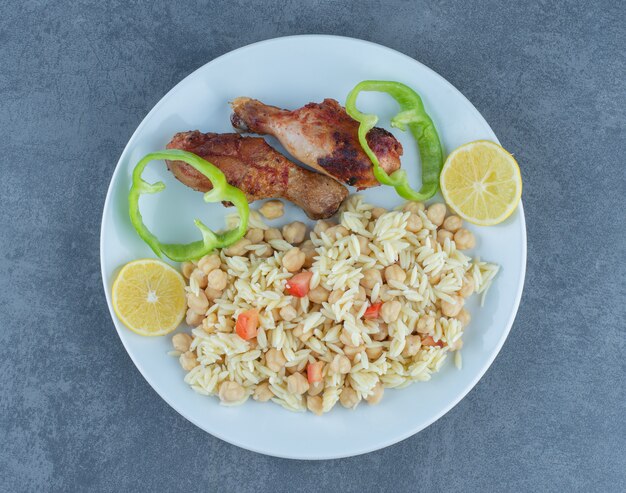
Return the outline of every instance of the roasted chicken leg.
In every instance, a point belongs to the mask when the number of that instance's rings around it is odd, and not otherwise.
[[[177,133],[167,145],[167,149],[178,149],[191,152],[205,159],[221,169],[230,184],[239,188],[244,192],[250,202],[267,198],[283,198],[292,202],[301,207],[310,218],[315,219],[327,218],[335,214],[348,193],[346,188],[329,177],[300,168],[270,146],[261,137],[244,137],[235,133],[226,134],[204,133],[197,131]],[[212,188],[211,182],[194,168],[181,161],[167,161],[168,168],[182,183],[198,191],[205,192]]]
[[[379,185],[372,172],[372,164],[362,149],[358,140],[358,122],[352,119],[338,102],[332,99],[326,99],[321,103],[310,103],[303,107],[293,111],[286,110],[264,104],[257,100],[245,97],[238,97],[231,104],[233,111],[231,122],[235,128],[244,131],[275,136],[291,155],[315,169],[332,177],[341,182],[361,189]],[[367,141],[385,171],[391,173],[400,167],[400,160],[403,150],[401,145],[392,134],[381,128],[375,127],[367,135]]]

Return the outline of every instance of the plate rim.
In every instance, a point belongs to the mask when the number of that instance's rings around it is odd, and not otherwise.
[[[156,390],[153,380],[129,349],[116,322],[106,278],[104,262],[104,228],[106,212],[111,208],[110,202],[113,192],[113,185],[121,168],[120,164],[126,157],[140,132],[157,111],[173,94],[178,87],[192,77],[197,77],[201,71],[224,58],[249,48],[292,39],[320,40],[325,39],[360,43],[367,46],[372,46],[399,55],[411,62],[418,64],[443,84],[457,92],[475,111],[494,137],[496,142],[500,143],[495,133],[482,114],[462,92],[440,74],[416,59],[402,52],[374,42],[347,36],[320,34],[302,34],[271,38],[248,44],[222,54],[197,68],[188,74],[166,92],[145,116],[132,134],[120,155],[110,179],[102,211],[100,230],[100,273],[111,320],[126,352],[135,366],[154,392],[179,414],[204,432],[235,446],[268,456],[297,460],[325,460],[352,457],[379,450],[403,441],[427,428],[446,414],[468,395],[487,372],[499,354],[510,332],[518,312],[525,283],[527,260],[527,232],[522,198],[518,206],[520,220],[522,245],[520,263],[520,277],[513,302],[513,308],[492,354],[484,361],[476,375],[451,402],[423,425],[408,427],[403,431],[386,440],[348,452],[311,456],[304,454],[294,454],[278,453],[262,449],[225,436],[219,429],[209,431],[197,420],[191,417],[175,403]]]

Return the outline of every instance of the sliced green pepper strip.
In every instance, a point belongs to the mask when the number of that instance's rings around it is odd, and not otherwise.
[[[132,177],[132,183],[129,194],[129,213],[131,222],[139,235],[159,257],[166,256],[174,261],[183,261],[197,259],[217,248],[224,248],[234,243],[243,237],[247,230],[249,207],[245,194],[237,188],[229,184],[221,170],[209,162],[192,153],[179,150],[166,150],[146,155],[135,167]],[[153,233],[144,224],[139,208],[139,199],[142,194],[150,194],[157,193],[165,189],[165,185],[162,181],[151,184],[142,179],[142,173],[151,160],[175,160],[185,162],[207,177],[211,181],[213,188],[204,194],[204,202],[230,201],[236,207],[240,218],[240,222],[237,228],[229,230],[223,233],[215,233],[198,219],[193,222],[202,234],[202,240],[186,244],[161,243]]]
[[[360,123],[358,131],[359,142],[373,164],[373,172],[376,178],[381,184],[393,186],[398,194],[407,200],[422,201],[429,199],[436,193],[439,187],[439,177],[443,164],[443,152],[439,138],[433,122],[425,110],[421,98],[414,90],[402,83],[391,81],[377,81],[369,80],[358,83],[348,95],[345,107],[349,115]],[[408,127],[418,144],[422,167],[422,186],[418,193],[409,186],[406,170],[398,169],[389,176],[381,166],[377,157],[368,145],[366,137],[368,132],[376,125],[378,119],[377,115],[361,113],[356,106],[357,97],[361,91],[385,92],[394,98],[400,106],[400,112],[392,118],[391,125],[403,131]]]

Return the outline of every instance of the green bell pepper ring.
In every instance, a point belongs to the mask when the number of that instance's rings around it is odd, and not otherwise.
[[[242,238],[246,234],[249,214],[249,205],[245,195],[241,190],[229,184],[221,170],[209,162],[192,153],[179,150],[166,150],[146,155],[135,167],[132,177],[132,183],[129,194],[129,213],[131,222],[139,235],[159,257],[166,256],[174,261],[184,261],[200,258],[215,249],[227,247]],[[213,188],[204,194],[204,202],[230,201],[236,208],[241,219],[238,227],[222,233],[215,233],[196,218],[194,222],[202,234],[202,240],[186,244],[161,243],[155,235],[151,233],[144,223],[139,208],[139,199],[142,194],[150,194],[157,193],[165,189],[165,185],[162,181],[151,184],[142,179],[142,173],[151,160],[167,160],[183,161],[204,175],[211,181]]]
[[[443,152],[439,138],[433,122],[425,110],[421,98],[414,90],[402,83],[391,81],[368,81],[358,83],[348,95],[345,107],[348,114],[359,123],[358,135],[359,141],[364,151],[372,162],[374,175],[381,184],[393,186],[398,194],[407,200],[424,201],[432,197],[437,191],[439,187],[439,178],[443,164]],[[357,95],[363,91],[385,92],[394,98],[400,106],[400,112],[392,118],[391,125],[405,132],[407,126],[417,142],[422,165],[422,186],[418,193],[409,186],[406,170],[398,169],[389,176],[381,166],[377,157],[368,145],[366,135],[376,124],[379,118],[375,115],[361,113],[356,106]]]

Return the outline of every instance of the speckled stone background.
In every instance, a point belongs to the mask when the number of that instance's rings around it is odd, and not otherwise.
[[[626,9],[623,2],[507,2],[499,0],[424,2],[265,1],[261,2],[62,2],[3,2],[0,8],[0,132],[2,136],[0,198],[0,491],[342,491],[626,491],[626,115]],[[326,462],[301,462],[266,457],[231,446],[199,430],[176,413],[143,380],[122,347],[108,314],[99,273],[99,222],[109,179],[128,138],[148,111],[178,81],[203,64],[228,51],[259,40],[298,33],[331,33],[363,38],[392,47],[418,59],[448,79],[474,103],[522,166],[528,230],[528,269],[523,299],[513,330],[495,363],[468,397],[431,427],[397,445],[360,457]]]

